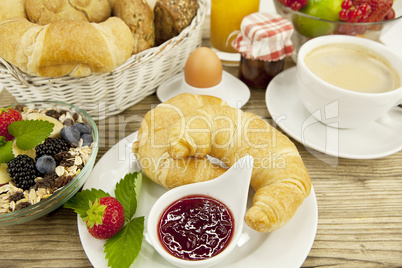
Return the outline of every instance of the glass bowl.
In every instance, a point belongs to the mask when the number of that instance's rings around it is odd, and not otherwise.
[[[290,21],[294,26],[294,32],[291,38],[295,48],[295,52],[292,58],[296,62],[298,50],[303,44],[312,38],[325,35],[337,34],[357,36],[369,39],[376,41],[380,41],[381,34],[387,27],[391,27],[395,23],[402,18],[402,0],[398,0],[394,2],[393,6],[395,13],[395,19],[372,23],[351,23],[340,21],[330,21],[311,16],[298,11],[295,11],[288,7],[286,7],[277,0],[273,0],[277,13]]]
[[[93,168],[97,155],[99,146],[98,143],[99,142],[98,129],[94,121],[89,114],[77,107],[66,103],[53,101],[37,101],[33,102],[28,102],[20,103],[10,106],[14,107],[18,105],[22,105],[29,108],[42,109],[46,109],[57,108],[81,115],[83,122],[88,124],[92,127],[93,145],[92,152],[84,167],[82,169],[68,184],[54,192],[53,194],[37,203],[21,209],[11,212],[0,214],[0,226],[13,225],[30,221],[43,216],[53,211],[63,205],[68,200],[78,192],[86,181]]]

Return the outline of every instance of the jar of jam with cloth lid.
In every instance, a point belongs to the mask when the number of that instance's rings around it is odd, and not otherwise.
[[[283,70],[285,58],[292,55],[294,51],[294,47],[290,38],[294,29],[293,24],[286,19],[277,14],[256,12],[243,18],[241,25],[241,31],[232,42],[232,46],[241,54],[241,60],[239,70],[239,78],[250,87],[259,88],[266,88],[273,77]]]

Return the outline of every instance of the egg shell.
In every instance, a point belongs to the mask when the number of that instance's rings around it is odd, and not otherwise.
[[[213,87],[217,85],[221,82],[222,78],[222,64],[219,58],[215,52],[211,49],[207,47],[200,47],[193,51],[189,56],[186,62],[184,70],[185,80],[189,85],[198,88],[208,88]]]

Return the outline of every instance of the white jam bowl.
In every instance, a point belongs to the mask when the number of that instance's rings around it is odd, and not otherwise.
[[[244,220],[246,209],[250,182],[253,165],[253,158],[250,156],[245,156],[240,159],[222,175],[214,179],[209,181],[190,184],[178,187],[168,191],[157,200],[150,211],[147,224],[147,235],[153,247],[161,256],[174,265],[181,267],[209,267],[215,265],[227,257],[236,246],[243,230]],[[190,195],[199,195],[208,196],[221,202],[227,206],[231,212],[234,219],[234,231],[231,239],[224,250],[218,254],[208,259],[191,261],[178,258],[168,253],[160,241],[158,233],[158,227],[161,216],[170,204],[180,199]]]

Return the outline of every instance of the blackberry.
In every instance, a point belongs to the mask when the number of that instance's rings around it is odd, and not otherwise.
[[[35,148],[36,154],[36,160],[39,158],[44,155],[48,155],[53,157],[57,154],[64,151],[69,151],[70,147],[68,143],[64,140],[60,138],[50,138],[46,140],[45,141],[45,142],[36,146]]]
[[[9,173],[15,186],[24,190],[29,190],[35,183],[35,179],[37,176],[37,172],[35,167],[35,163],[34,159],[26,155],[18,155],[16,158],[8,162],[7,172]]]

